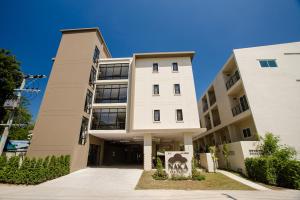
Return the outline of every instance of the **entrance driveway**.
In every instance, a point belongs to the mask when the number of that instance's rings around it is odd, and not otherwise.
[[[271,191],[191,191],[169,190],[133,190],[142,172],[142,169],[115,168],[89,168],[81,170],[60,178],[35,186],[18,186],[0,185],[0,200],[25,199],[31,200],[40,199],[47,199],[76,200],[83,199],[92,200],[96,199],[123,200],[133,199],[137,200],[144,199],[150,199],[148,200],[158,199],[162,200],[167,199],[177,200],[182,199],[235,199],[286,199],[300,199],[300,191],[291,190]]]

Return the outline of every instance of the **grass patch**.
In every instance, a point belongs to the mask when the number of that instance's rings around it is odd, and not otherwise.
[[[220,173],[206,173],[202,172],[203,175],[205,175],[206,179],[201,181],[187,180],[176,181],[174,180],[155,180],[151,177],[154,172],[154,171],[147,172],[149,171],[144,171],[141,176],[137,185],[135,189],[139,190],[146,189],[164,189],[187,190],[254,190],[254,189],[250,187],[232,179]]]

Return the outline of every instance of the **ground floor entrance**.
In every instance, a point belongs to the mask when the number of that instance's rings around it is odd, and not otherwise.
[[[127,141],[105,141],[104,143],[104,147],[103,164],[106,165],[142,165],[143,163],[143,144],[141,143],[127,143]]]

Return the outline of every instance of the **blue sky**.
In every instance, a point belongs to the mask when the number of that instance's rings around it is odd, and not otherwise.
[[[24,73],[49,75],[52,65],[51,58],[55,56],[61,36],[59,29],[99,26],[113,57],[125,57],[130,56],[135,52],[176,51],[195,50],[196,54],[193,65],[197,96],[199,98],[222,66],[231,53],[233,48],[239,48],[289,42],[300,41],[300,0],[184,0],[111,0],[107,1],[95,0],[75,1],[77,0],[25,1],[2,1],[0,9],[1,24],[0,29],[0,48],[5,48],[12,51],[22,63],[21,67]],[[43,96],[43,92],[31,101],[30,109],[35,118]],[[42,92],[46,88],[47,80],[40,81]]]

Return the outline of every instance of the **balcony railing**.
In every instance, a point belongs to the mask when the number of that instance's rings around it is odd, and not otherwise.
[[[206,103],[207,104],[203,104],[203,112],[206,112],[208,109],[208,104]]]
[[[214,127],[218,126],[221,122],[220,119],[221,118],[217,118],[213,120]]]
[[[226,83],[226,87],[228,91],[240,78],[239,72],[237,70],[229,79]]]
[[[239,104],[237,105],[232,108],[232,112],[233,116],[235,116],[249,109],[249,108],[248,104],[244,104],[244,105]]]
[[[210,106],[214,105],[215,101],[216,103],[216,98],[214,94],[212,95],[210,95],[209,102],[210,102]]]

